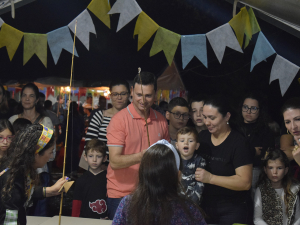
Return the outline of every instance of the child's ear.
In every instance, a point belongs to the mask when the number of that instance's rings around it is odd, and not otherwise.
[[[176,149],[178,149],[178,141],[176,139],[175,146],[176,144]]]
[[[107,154],[103,159],[102,162],[106,162],[107,158]]]
[[[170,114],[167,110],[166,113],[166,119],[169,120]]]
[[[196,147],[195,151],[196,150],[200,147],[200,143],[197,143]]]
[[[84,158],[87,163],[87,157],[85,152],[84,154]]]
[[[286,167],[285,170],[285,175],[288,173],[289,169],[289,167]]]

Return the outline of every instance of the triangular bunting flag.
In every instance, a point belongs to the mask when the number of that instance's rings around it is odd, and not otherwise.
[[[282,96],[283,96],[292,82],[299,70],[299,67],[286,59],[279,55],[277,55],[274,62],[272,67],[270,79],[270,83],[275,80],[279,78],[279,82]]]
[[[182,62],[183,70],[186,66],[192,59],[195,55],[207,68],[207,56],[206,39],[206,35],[204,34],[199,34],[195,35],[187,35],[181,36],[182,59]]]
[[[6,46],[6,47],[10,60],[11,61],[21,41],[24,34],[24,33],[10,26],[5,23],[3,23],[0,33],[0,48]]]
[[[234,30],[238,41],[241,47],[242,47],[244,38],[244,33],[251,41],[252,36],[252,32],[250,20],[246,7],[243,7],[239,13],[235,16],[228,22],[230,25]]]
[[[35,53],[47,69],[47,34],[40,34],[28,33],[24,33],[24,48],[23,65],[25,65],[31,57],[32,57]]]
[[[66,26],[55,30],[48,33],[47,32],[48,37],[47,37],[50,50],[52,54],[55,64],[57,64],[59,58],[62,51],[62,49],[64,49],[72,54],[73,52],[73,40],[68,27]],[[75,47],[74,52],[74,56],[75,54],[78,58],[78,55]]]
[[[207,33],[206,35],[218,59],[221,64],[225,52],[226,46],[231,48],[239,52],[243,53],[243,52],[236,38],[232,29],[228,23],[225,24]]]
[[[108,14],[111,14],[120,13],[119,24],[118,22],[117,32],[127,24],[138,15],[142,12],[142,10],[135,0],[117,0],[117,1],[113,6],[111,10],[110,10]]]
[[[94,14],[109,28],[110,28],[110,15],[107,13],[109,12],[111,8],[109,2],[110,1],[104,0],[92,0],[90,4],[89,4],[87,8]]]
[[[74,34],[75,32],[75,24],[77,20],[76,37],[83,43],[85,47],[89,50],[90,33],[92,33],[96,34],[95,26],[94,25],[91,17],[87,10],[88,9],[86,9],[73,20],[68,26]]]
[[[253,8],[249,8],[248,13],[251,26],[252,35],[253,35],[259,32],[260,31],[261,31],[260,27],[258,23],[254,13],[252,9]],[[248,38],[246,34],[244,49],[245,48],[247,47],[249,43],[251,38]]]
[[[3,18],[0,18],[0,28],[3,24],[5,22],[1,19]]]
[[[175,33],[164,28],[160,27],[158,29],[150,51],[150,57],[154,55],[163,50],[169,65],[171,65],[178,45],[181,37],[181,35]]]
[[[262,32],[260,32],[258,37],[256,43],[252,57],[251,63],[251,67],[250,72],[253,70],[254,66],[269,57],[275,53],[276,53],[274,49],[268,41]]]
[[[148,41],[157,30],[159,27],[146,13],[142,12],[141,12],[137,20],[134,32],[134,35],[138,35],[138,51],[142,48],[144,44]]]

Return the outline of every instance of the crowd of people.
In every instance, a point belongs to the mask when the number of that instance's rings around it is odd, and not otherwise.
[[[51,168],[51,162],[55,157],[57,143],[63,142],[68,137],[66,173],[73,176],[80,167],[86,170],[75,182],[72,210],[72,216],[88,218],[113,220],[112,224],[120,225],[127,224],[240,224],[300,225],[300,203],[299,199],[300,179],[300,98],[291,98],[284,103],[281,113],[283,117],[282,128],[269,118],[266,97],[259,91],[252,91],[245,94],[235,110],[224,95],[208,96],[202,94],[191,97],[190,101],[180,97],[173,98],[169,103],[161,102],[159,106],[155,105],[157,85],[155,76],[148,72],[143,72],[134,78],[132,87],[124,80],[113,80],[110,86],[111,108],[107,109],[103,106],[92,111],[89,102],[83,105],[86,118],[82,115],[76,102],[70,102],[70,119],[68,133],[66,118],[62,105],[62,96],[58,97],[55,107],[39,93],[38,87],[31,83],[26,84],[21,90],[21,102],[17,105],[8,103],[8,93],[0,85],[0,172],[0,185],[1,191],[0,224],[26,224],[26,215],[42,215],[46,210],[45,198],[58,195],[60,189],[68,177],[59,179],[55,184],[49,187]],[[81,159],[79,153],[79,144],[84,135],[85,145]]]

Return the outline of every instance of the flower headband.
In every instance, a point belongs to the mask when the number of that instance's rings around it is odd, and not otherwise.
[[[162,144],[170,148],[174,154],[176,162],[177,169],[179,170],[180,162],[180,158],[178,153],[174,146],[167,141],[168,140],[163,139],[161,140],[160,140],[155,143],[148,148],[148,149],[156,145],[157,144]]]
[[[47,126],[41,125],[43,126],[43,130],[41,135],[38,141],[36,146],[37,150],[36,150],[35,154],[39,153],[47,144],[51,139],[53,134],[53,130],[49,128],[45,127]]]

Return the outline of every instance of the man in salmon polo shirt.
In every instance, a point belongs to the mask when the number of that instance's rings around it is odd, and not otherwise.
[[[142,89],[139,74],[134,78],[133,85],[131,88],[132,102],[130,105],[119,112],[112,118],[107,128],[107,144],[109,151],[110,162],[107,171],[107,188],[108,198],[107,200],[108,216],[111,221],[122,198],[132,192],[135,188],[138,177],[139,164],[140,164],[142,157],[148,146],[147,130],[144,115],[144,110],[146,110],[150,142],[150,146],[159,140],[164,139],[170,141],[167,122],[164,116],[151,108],[151,107],[155,100],[156,96],[157,84],[155,76],[151,73],[147,72],[141,72],[142,85]],[[145,98],[145,102],[143,101],[142,90]]]

